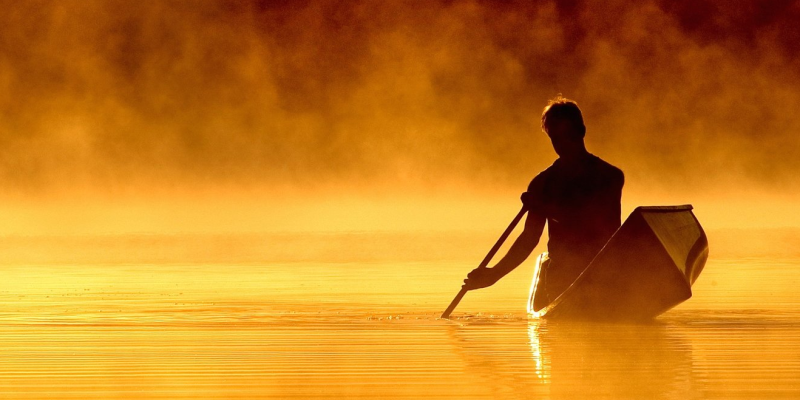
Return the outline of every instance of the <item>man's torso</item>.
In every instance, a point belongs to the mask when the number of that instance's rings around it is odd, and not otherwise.
[[[593,155],[589,154],[578,162],[568,164],[560,159],[533,179],[528,189],[537,200],[530,212],[539,214],[547,219],[549,237],[548,248],[552,268],[563,281],[558,286],[571,283],[605,244],[620,225],[621,191],[625,180],[622,171]]]

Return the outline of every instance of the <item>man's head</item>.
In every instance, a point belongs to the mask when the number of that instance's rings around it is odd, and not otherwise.
[[[543,112],[541,120],[542,128],[549,136],[556,152],[560,156],[568,156],[577,152],[585,152],[583,140],[586,130],[581,111],[576,103],[559,95],[554,99],[549,101]]]

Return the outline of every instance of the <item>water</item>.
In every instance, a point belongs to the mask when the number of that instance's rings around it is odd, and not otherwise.
[[[694,288],[695,297],[649,324],[593,324],[529,319],[524,313],[532,265],[523,266],[492,288],[468,293],[449,321],[437,318],[458,290],[460,279],[482,256],[478,242],[491,243],[491,238],[461,236],[451,250],[435,250],[439,235],[343,234],[293,238],[255,235],[223,238],[215,236],[158,237],[8,238],[0,294],[0,398],[512,398],[575,399],[800,398],[800,333],[799,258],[731,257],[712,257]]]

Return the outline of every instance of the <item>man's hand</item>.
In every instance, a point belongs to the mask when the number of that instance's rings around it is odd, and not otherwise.
[[[537,209],[539,204],[537,196],[530,192],[523,192],[521,195],[521,200],[523,204],[528,211]]]
[[[468,277],[464,281],[466,288],[470,290],[484,288],[492,285],[498,281],[500,277],[494,269],[490,268],[476,268],[468,274]]]

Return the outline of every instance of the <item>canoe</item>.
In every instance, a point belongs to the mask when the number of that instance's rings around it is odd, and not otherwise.
[[[645,320],[654,318],[693,296],[691,288],[704,268],[708,255],[708,240],[690,205],[676,206],[649,206],[636,208],[591,262],[569,287],[549,304],[536,311],[533,306],[537,290],[542,290],[538,283],[542,263],[546,256],[540,256],[534,273],[528,305],[528,312],[533,316],[548,318],[569,318],[611,320]]]

